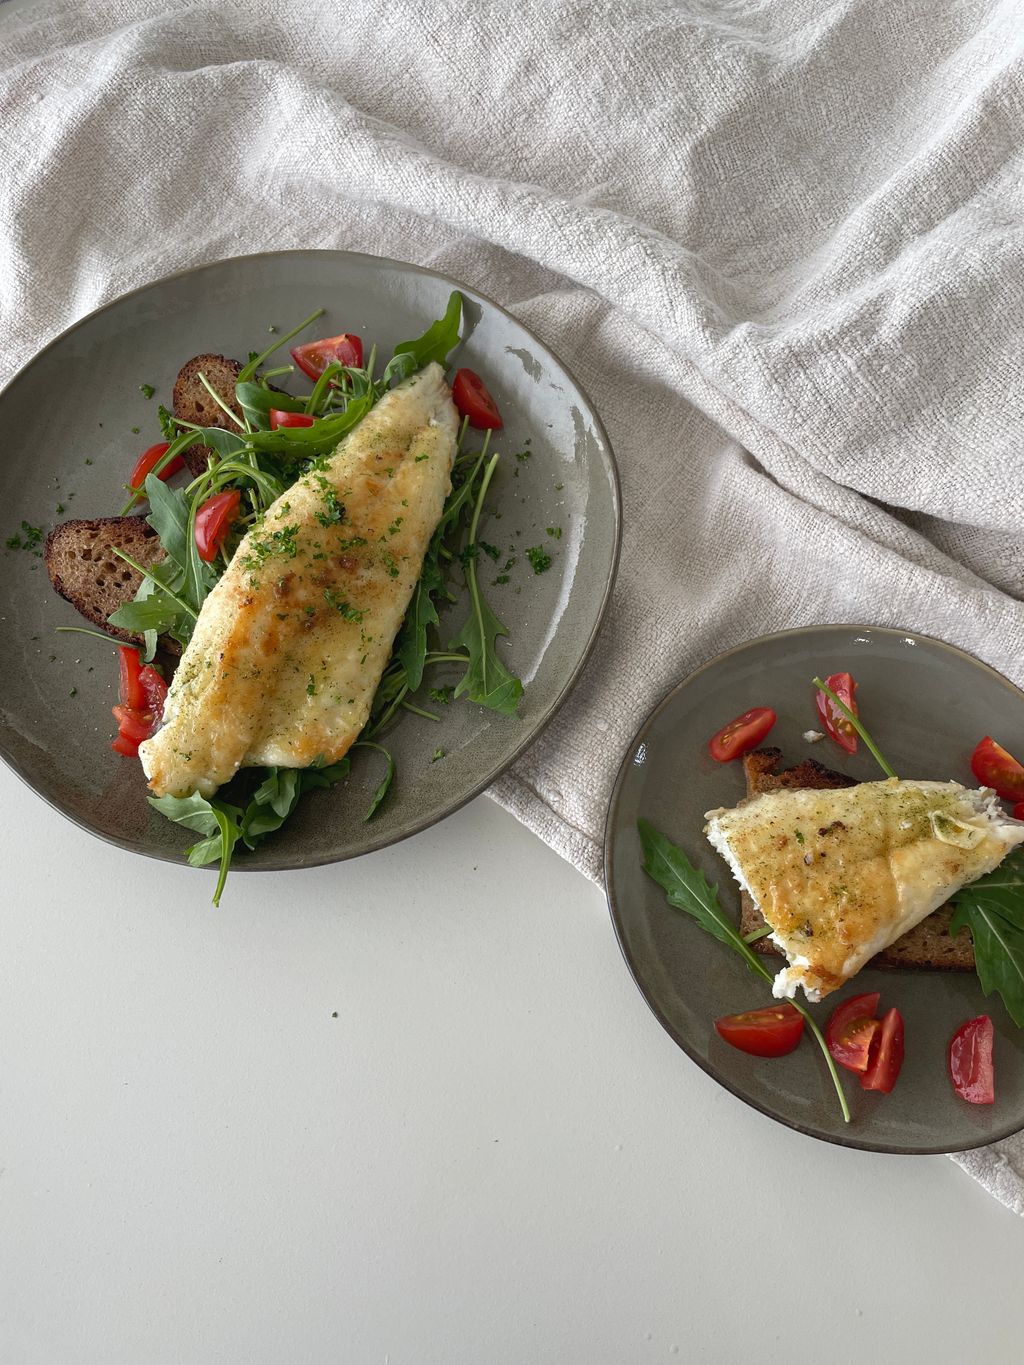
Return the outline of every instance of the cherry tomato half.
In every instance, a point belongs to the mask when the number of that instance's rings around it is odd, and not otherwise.
[[[727,1016],[715,1020],[715,1029],[724,1040],[741,1051],[757,1056],[774,1057],[785,1055],[793,1051],[798,1045],[804,1029],[804,1017],[792,1004],[783,1003],[778,1005],[754,1011]]]
[[[167,684],[161,675],[150,665],[144,665],[140,670],[140,682],[146,698],[146,710],[150,712],[158,723],[162,718],[163,710],[168,692]]]
[[[291,354],[296,363],[312,380],[317,380],[330,363],[335,362],[353,368],[361,368],[363,363],[363,343],[358,335],[345,333],[335,337],[309,342],[291,349]]]
[[[452,386],[452,397],[458,411],[476,429],[499,429],[503,427],[503,422],[497,406],[483,382],[476,373],[466,368],[457,370]]]
[[[134,490],[141,489],[147,476],[169,448],[169,442],[161,442],[151,446],[140,455],[129,477],[129,486]],[[178,454],[159,472],[158,477],[164,482],[184,467],[184,458]]]
[[[777,717],[775,711],[770,708],[758,707],[747,711],[727,724],[710,739],[708,747],[712,757],[719,762],[727,762],[738,758],[758,745],[775,725]]]
[[[132,646],[122,645],[118,647],[119,665],[119,697],[123,705],[137,710],[144,709],[146,705],[146,694],[140,680],[141,664],[139,650]]]
[[[861,1087],[889,1094],[895,1086],[904,1058],[904,1022],[898,1009],[893,1007],[883,1017],[873,1043],[867,1068],[861,1076]]]
[[[120,733],[111,743],[111,748],[116,752],[124,756],[137,758],[140,741],[131,739]]]
[[[949,1069],[955,1091],[967,1102],[975,1104],[990,1104],[994,1102],[993,1025],[990,1016],[982,1015],[966,1022],[956,1031],[949,1045]]]
[[[241,498],[240,490],[233,489],[221,492],[208,499],[198,510],[195,520],[195,541],[199,557],[205,562],[213,562],[237,514]]]
[[[879,1022],[875,1017],[880,997],[878,991],[855,996],[839,1005],[831,1016],[825,1030],[826,1043],[833,1059],[846,1068],[857,1073],[864,1073],[868,1068],[871,1046],[880,1027]]]
[[[154,732],[155,724],[153,713],[149,711],[142,711],[122,705],[111,707],[114,716],[118,723],[120,736],[138,743],[151,737]]]
[[[315,419],[312,415],[301,413],[291,412],[275,409],[270,409],[269,414],[271,430],[283,427],[308,427],[314,424]]]
[[[857,733],[850,721],[824,692],[819,689],[815,698],[818,714],[825,730],[844,750],[851,754],[857,753]],[[826,685],[855,715],[860,716],[855,699],[856,684],[849,672],[833,674],[825,679]]]
[[[979,743],[971,756],[971,768],[979,783],[993,788],[1002,799],[1017,802],[1024,800],[1024,767],[1004,749],[987,735]]]

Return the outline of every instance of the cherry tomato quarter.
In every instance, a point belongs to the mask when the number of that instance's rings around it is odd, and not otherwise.
[[[308,427],[314,424],[315,418],[308,414],[291,412],[275,409],[270,409],[269,414],[270,426],[272,430],[284,427]]]
[[[241,498],[240,490],[232,489],[214,495],[199,507],[195,520],[195,541],[199,557],[205,562],[213,562],[232,524],[236,518]]]
[[[957,1030],[950,1042],[948,1057],[950,1074],[955,1091],[969,1104],[991,1104],[995,1100],[993,1053],[994,1031],[990,1016],[983,1015],[966,1022]]]
[[[120,645],[118,649],[119,665],[119,696],[122,704],[137,710],[143,709],[146,704],[146,694],[140,679],[141,669],[141,662],[139,650],[132,646]]]
[[[358,335],[345,333],[338,336],[309,342],[291,349],[291,354],[296,363],[310,379],[317,380],[330,363],[336,362],[351,368],[361,368],[363,363],[363,343]]]
[[[452,386],[452,396],[459,414],[466,418],[471,426],[477,429],[500,429],[504,424],[497,406],[480,377],[467,367],[457,370]]]
[[[876,1014],[880,996],[878,991],[855,996],[839,1005],[831,1016],[825,1030],[826,1042],[830,1053],[834,1060],[851,1071],[863,1074],[868,1067],[872,1045],[880,1027]]]
[[[882,1018],[879,1029],[874,1039],[867,1068],[861,1076],[861,1085],[864,1089],[890,1093],[896,1084],[904,1058],[904,1022],[898,1009],[892,1007]]]
[[[137,490],[142,488],[148,474],[152,473],[156,465],[170,447],[168,441],[152,445],[139,456],[129,478],[130,489]],[[165,481],[184,467],[184,457],[178,454],[158,474],[159,479]]]
[[[827,695],[819,689],[816,693],[815,699],[818,715],[826,733],[848,753],[853,754],[857,752],[857,733],[850,721]],[[858,717],[859,713],[855,698],[856,684],[849,672],[833,674],[824,680],[834,694]]]
[[[1024,767],[1001,746],[989,736],[985,736],[976,747],[971,758],[971,768],[979,783],[994,789],[1000,797],[1007,801],[1014,802],[1024,801]]]
[[[708,746],[712,757],[718,762],[727,762],[738,758],[758,745],[776,724],[776,712],[770,708],[756,707],[733,719],[712,737]]]
[[[792,1052],[798,1045],[804,1029],[804,1018],[792,1004],[782,1003],[764,1009],[722,1017],[715,1021],[715,1027],[720,1036],[733,1047],[750,1054],[765,1057],[778,1057]]]

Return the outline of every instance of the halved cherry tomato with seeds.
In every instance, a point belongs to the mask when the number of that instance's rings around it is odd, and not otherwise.
[[[967,1102],[975,1104],[991,1104],[995,1100],[993,1054],[994,1031],[991,1017],[983,1015],[965,1022],[955,1033],[949,1045],[949,1070],[955,1090]]]
[[[146,709],[154,714],[157,720],[162,718],[163,709],[168,693],[168,686],[163,677],[150,665],[143,665],[140,670],[139,678],[146,700]]]
[[[868,1068],[871,1046],[880,1027],[879,1022],[875,1017],[881,993],[872,992],[855,996],[840,1004],[834,1011],[825,1028],[826,1043],[833,1059],[846,1068],[857,1073],[864,1073]]]
[[[271,408],[269,415],[271,430],[283,427],[308,427],[314,424],[315,418],[311,415],[302,413],[290,412]]]
[[[989,736],[985,736],[976,747],[971,758],[971,768],[979,783],[994,789],[1002,799],[1013,802],[1024,802],[1024,767],[1001,746]]]
[[[893,1007],[883,1017],[872,1044],[869,1065],[861,1077],[862,1089],[890,1093],[896,1084],[904,1058],[904,1022],[899,1010]]]
[[[792,1004],[783,1003],[763,1009],[727,1016],[715,1020],[715,1029],[724,1040],[740,1050],[753,1055],[768,1057],[782,1056],[792,1052],[798,1045],[804,1029],[805,1018]]]
[[[720,762],[727,762],[738,758],[758,745],[776,723],[776,712],[770,708],[759,707],[750,710],[732,720],[712,737],[708,746],[712,757]]]
[[[363,363],[363,343],[358,335],[345,333],[335,337],[309,342],[291,349],[291,355],[301,370],[313,380],[318,379],[328,365],[335,362],[351,368],[361,368]]]
[[[205,562],[213,562],[232,524],[236,518],[241,499],[240,490],[232,489],[214,495],[199,507],[195,520],[195,541],[199,557]]]
[[[846,752],[854,755],[857,751],[857,733],[851,722],[825,693],[819,689],[815,697],[816,706],[822,724],[826,731]],[[831,675],[825,679],[826,685],[849,709],[856,716],[860,716],[855,699],[856,684],[849,672]]]
[[[141,489],[148,474],[152,473],[155,466],[167,451],[170,443],[163,442],[152,445],[140,455],[129,477],[129,486],[134,490]],[[179,455],[174,457],[158,474],[158,478],[165,481],[184,467],[184,457]]]
[[[452,386],[452,396],[458,412],[469,421],[469,425],[477,429],[490,430],[503,428],[503,421],[497,406],[480,377],[467,367],[457,370]]]

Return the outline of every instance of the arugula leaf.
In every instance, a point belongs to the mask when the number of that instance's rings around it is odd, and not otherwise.
[[[188,797],[181,798],[170,796],[159,798],[148,797],[149,804],[167,818],[206,836],[187,850],[189,865],[202,866],[219,861],[220,869],[212,904],[219,906],[235,845],[241,836],[240,821],[243,813],[239,808],[218,800],[208,800],[196,793]]]
[[[450,352],[459,341],[459,328],[461,323],[463,302],[461,294],[452,290],[444,316],[431,324],[419,338],[399,343],[395,348],[393,356],[385,370],[385,379],[389,382],[398,382],[432,361],[444,364]],[[411,362],[400,358],[410,356]]]
[[[306,412],[306,400],[295,398],[288,394],[266,388],[262,384],[250,381],[241,381],[236,384],[236,398],[245,416],[256,430],[270,430],[270,421],[269,414],[271,409],[296,413]]]
[[[1024,848],[1017,847],[995,870],[961,889],[953,898],[956,908],[950,924],[950,932],[955,933],[965,927],[970,930],[974,945],[977,972],[984,995],[998,993],[1015,1024],[1024,1028]]]
[[[387,766],[384,777],[374,793],[369,807],[364,817],[364,822],[368,822],[375,814],[383,801],[389,790],[395,775],[395,764],[391,753],[382,746],[368,740],[361,740],[354,743],[353,748],[372,748],[385,756]]]
[[[646,820],[640,819],[637,823],[643,855],[643,868],[663,889],[670,904],[693,918],[701,928],[737,953],[752,972],[770,982],[774,975],[751,949],[718,904],[717,892],[691,862],[683,851]],[[835,1065],[819,1027],[805,1007],[793,999],[792,1004],[803,1017],[822,1053],[838,1097],[844,1121],[850,1122],[850,1112]]]
[[[348,775],[350,768],[349,760],[345,758],[337,763],[320,768],[301,769],[275,768],[266,769],[267,777],[253,795],[244,813],[241,826],[242,837],[249,848],[253,850],[265,835],[277,830],[293,812],[303,792],[316,788],[327,788]]]
[[[700,927],[739,954],[753,973],[771,981],[774,975],[750,948],[720,907],[716,889],[710,886],[699,869],[694,866],[683,851],[645,819],[638,822],[645,871],[662,887],[670,904],[694,918]]]
[[[482,596],[478,583],[475,557],[467,557],[465,572],[471,600],[470,614],[451,644],[452,649],[465,648],[469,657],[466,672],[456,687],[454,696],[467,695],[470,700],[502,714],[511,715],[516,712],[523,690],[521,680],[511,673],[498,657],[495,647],[496,638],[508,635],[507,629],[494,614]],[[487,465],[479,489],[469,533],[468,545],[475,545],[481,508],[499,456],[495,454]]]
[[[141,596],[117,609],[108,619],[109,623],[134,634],[141,634],[151,631],[162,634],[177,624],[182,611],[177,603],[153,584],[151,580],[144,580],[139,594],[146,588],[150,590],[145,597]]]
[[[189,514],[189,501],[183,490],[169,488],[166,483],[151,473],[145,480],[145,492],[151,508],[146,521],[157,533],[166,555],[181,569],[185,568],[187,561],[187,541]]]
[[[393,651],[404,669],[406,683],[410,692],[414,692],[421,686],[427,653],[427,628],[440,622],[432,596],[443,588],[443,578],[439,562],[441,534],[435,531],[423,563],[423,569],[414,591]]]

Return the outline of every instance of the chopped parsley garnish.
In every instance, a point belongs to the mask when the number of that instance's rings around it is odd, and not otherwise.
[[[147,400],[151,400],[156,391],[155,387],[152,384],[144,383],[139,386],[140,391]]]
[[[316,691],[316,685],[314,675],[309,675],[306,691],[307,696],[311,697],[315,695]]]
[[[445,756],[445,750],[439,747],[434,750],[431,760],[432,763],[444,758]]]
[[[447,705],[451,703],[454,688],[451,686],[442,686],[444,687],[430,689],[429,696],[435,703],[442,705]]]
[[[562,527],[552,527],[550,526],[546,528],[548,536],[549,536],[557,540],[561,539],[562,533]]]
[[[498,548],[482,540],[478,540],[477,544],[495,563],[499,557],[500,553]]]
[[[539,575],[547,570],[550,566],[552,561],[550,556],[540,545],[527,549],[526,554],[535,574]]]
[[[354,607],[331,590],[324,590],[324,598],[330,606],[340,614],[344,619],[359,624],[364,618],[365,612]]]

